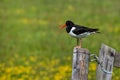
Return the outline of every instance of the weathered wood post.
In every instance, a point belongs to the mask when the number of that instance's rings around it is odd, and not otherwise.
[[[88,69],[89,59],[90,55],[89,57],[89,51],[86,49],[75,47],[73,50],[73,60],[72,73],[72,80],[88,80]]]
[[[112,78],[112,72],[114,63],[115,51],[114,49],[103,44],[102,45],[99,55],[99,64],[97,68],[97,72],[96,75],[97,73],[96,77],[97,75],[97,80],[111,80]]]
[[[120,52],[116,52],[115,54],[114,67],[119,68],[120,68]]]

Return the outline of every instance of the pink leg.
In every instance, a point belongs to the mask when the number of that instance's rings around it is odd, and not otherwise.
[[[77,44],[76,48],[79,48],[79,38],[77,38]]]
[[[80,38],[81,39],[77,38],[77,46],[75,47],[80,48],[82,48],[82,39]],[[79,44],[80,42],[80,46]]]
[[[82,48],[82,39],[80,37],[80,48]]]

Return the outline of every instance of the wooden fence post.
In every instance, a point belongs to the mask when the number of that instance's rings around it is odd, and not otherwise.
[[[75,47],[73,50],[73,59],[72,72],[72,80],[87,80],[88,78],[88,71],[89,57],[89,51],[86,49]]]
[[[114,63],[114,67],[119,68],[120,68],[120,53],[118,52],[116,52],[115,55]]]
[[[99,55],[99,63],[100,63],[97,67],[97,72],[96,75],[97,73],[96,77],[97,75],[97,80],[111,80],[112,76],[112,73],[114,62],[115,50],[114,49],[103,44],[102,45]]]

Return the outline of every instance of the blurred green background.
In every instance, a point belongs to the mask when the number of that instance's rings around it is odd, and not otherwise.
[[[120,4],[120,0],[65,0],[29,0],[0,0],[0,80],[69,80],[71,79],[72,57],[72,52],[73,48],[76,44],[76,39],[73,38],[68,35],[65,30],[60,30],[59,27],[60,25],[64,24],[66,20],[71,20],[78,24],[94,28],[99,28],[101,33],[87,37],[87,38],[83,39],[83,47],[89,49],[91,53],[92,53],[98,54],[102,42],[114,48],[118,51],[120,51]],[[89,72],[89,77],[88,75],[89,80],[95,80],[96,68],[97,64],[95,63],[90,63]],[[120,80],[120,70],[118,69],[114,69],[113,78],[113,80]]]

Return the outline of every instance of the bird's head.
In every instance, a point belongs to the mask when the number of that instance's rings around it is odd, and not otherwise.
[[[69,27],[70,26],[71,28],[74,24],[72,21],[68,20],[67,20],[65,24],[60,27],[62,29],[66,27],[66,26]]]

